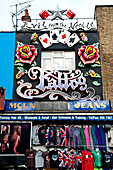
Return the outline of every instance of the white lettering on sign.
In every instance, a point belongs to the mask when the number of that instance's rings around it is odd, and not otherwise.
[[[28,77],[33,81],[36,83],[35,88],[32,88],[32,84],[29,82],[23,82],[25,81],[21,79],[18,83],[19,85],[16,90],[17,93],[20,97],[28,99],[39,98],[43,98],[47,96],[49,96],[49,99],[52,100],[58,100],[58,96],[62,96],[65,100],[99,100],[100,98],[98,95],[94,97],[95,91],[92,87],[87,88],[86,79],[83,75],[80,70],[77,70],[73,72],[71,71],[66,72],[52,71],[44,71],[42,68],[38,67],[33,67],[29,69],[28,73]],[[81,94],[77,91],[73,91],[74,90],[75,90],[77,89],[84,92],[89,96],[82,98],[81,99]],[[73,89],[71,95],[68,94],[63,91],[67,91],[69,89]]]

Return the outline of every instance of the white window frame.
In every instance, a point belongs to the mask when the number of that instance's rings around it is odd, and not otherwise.
[[[62,69],[59,68],[58,70],[75,70],[75,51],[46,51],[42,51],[41,54],[41,69],[42,67],[45,71],[43,64],[44,65],[43,59],[45,58],[46,59],[51,59],[51,65],[50,63],[51,67],[49,70],[54,70],[53,67],[53,59],[56,58],[63,58],[64,68]],[[66,69],[66,62],[65,64],[66,59],[73,59],[73,67],[72,68],[74,69]],[[61,52],[62,54],[62,56],[55,56],[54,54],[59,52],[60,53]],[[51,56],[43,56],[43,52],[46,53],[46,52],[51,54],[49,55]],[[65,54],[70,53],[73,55],[71,56],[69,56]]]

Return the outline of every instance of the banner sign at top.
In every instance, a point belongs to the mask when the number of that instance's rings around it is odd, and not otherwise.
[[[55,21],[47,20],[43,20],[45,21],[38,19],[40,20],[36,19],[38,20],[33,20],[30,22],[18,20],[18,30],[22,29],[31,30],[44,30],[48,31],[53,29],[60,28],[65,29],[71,31],[75,31],[80,29],[85,30],[97,30],[97,27],[96,20],[92,19],[76,19],[69,21],[71,20],[63,20],[65,21],[59,20],[53,20]]]

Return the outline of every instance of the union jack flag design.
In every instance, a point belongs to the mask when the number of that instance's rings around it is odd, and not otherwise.
[[[50,160],[49,155],[46,156],[46,161],[49,162]]]
[[[69,161],[68,168],[71,169],[71,168],[74,169],[75,165],[75,156],[74,155],[70,155],[69,157]]]
[[[45,132],[45,137],[46,141],[45,145],[49,145],[48,134],[49,136],[49,128],[48,126]]]
[[[72,169],[76,167],[75,161],[76,159],[75,160],[76,151],[73,149],[69,151],[69,161],[68,168],[71,169],[72,167]]]
[[[68,131],[68,126],[62,126],[61,128],[60,126],[60,130],[61,144],[63,146],[67,146],[68,140],[67,142],[67,138],[68,134],[67,135]]]
[[[64,158],[63,151],[58,151],[59,157],[59,167],[64,167]]]
[[[64,168],[68,168],[69,159],[69,155],[66,150],[65,152],[64,150],[63,154],[64,158]]]
[[[76,163],[77,167],[82,167],[82,152],[79,150],[77,150],[77,153],[75,157],[76,159]]]
[[[50,145],[53,144],[53,126],[50,126],[49,129],[48,140]]]

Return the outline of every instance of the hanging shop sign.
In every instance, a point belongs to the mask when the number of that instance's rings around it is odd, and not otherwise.
[[[79,110],[83,111],[88,110],[108,110],[106,111],[110,110],[110,108],[109,101],[81,101],[83,102],[77,101],[70,101],[72,102],[68,102],[68,110]]]
[[[6,111],[36,111],[36,102],[29,102],[15,101],[6,101]]]
[[[3,115],[5,116],[0,116],[0,121],[17,121],[15,120],[22,121],[36,121],[34,120],[43,121],[41,120],[46,121],[52,121],[50,120],[55,121],[56,119],[56,121],[60,120],[59,121],[61,120],[66,121],[73,121],[77,120],[78,121],[83,121],[81,120],[85,121],[87,120],[94,121],[94,120],[98,121],[102,120],[103,121],[113,121],[113,116],[111,115],[106,116],[102,115],[101,116],[95,115],[89,115],[91,116],[87,115],[86,116],[82,115],[78,116],[72,115],[73,116],[69,115],[65,116],[66,115],[52,115],[54,116],[45,115],[41,116],[37,115],[32,116],[34,115],[18,115],[20,116],[14,115],[13,116],[5,115],[7,116]]]

